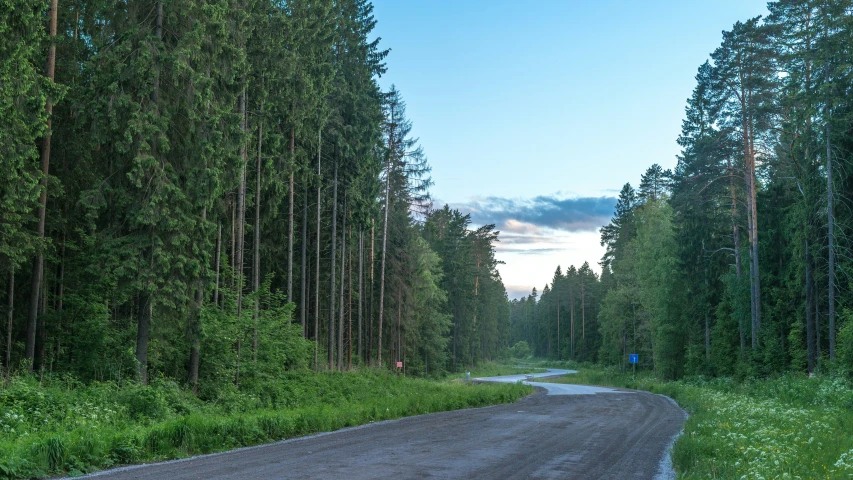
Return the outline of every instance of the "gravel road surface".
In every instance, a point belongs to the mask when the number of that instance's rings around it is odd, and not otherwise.
[[[665,397],[648,393],[598,387],[530,382],[542,390],[513,404],[425,415],[378,423],[228,452],[157,464],[128,467],[103,472],[90,476],[96,478],[153,480],[168,479],[287,479],[291,478],[348,479],[397,478],[402,479],[447,478],[518,479],[526,478],[629,479],[674,478],[668,469],[666,451],[684,424],[685,414],[673,401]],[[522,375],[476,379],[480,381],[517,381],[526,378]],[[550,370],[535,377],[558,375],[571,371]]]

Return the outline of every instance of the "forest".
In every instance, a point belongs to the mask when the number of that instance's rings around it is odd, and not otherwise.
[[[640,365],[664,380],[693,375],[757,378],[784,372],[853,374],[853,298],[851,294],[853,214],[853,63],[853,3],[847,0],[781,0],[767,4],[770,15],[743,20],[722,33],[721,43],[699,67],[677,141],[682,150],[672,171],[653,164],[642,175],[638,187],[623,185],[611,222],[600,230],[601,245],[606,248],[598,275],[588,267],[556,269],[551,284],[512,303],[512,342],[526,341],[537,357],[596,362],[628,368],[628,353],[639,353]]]
[[[6,375],[31,372],[42,378],[69,376],[81,382],[168,379],[208,399],[224,386],[240,387],[279,376],[286,370],[346,370],[361,366],[398,367],[407,375],[438,376],[499,355],[509,343],[509,305],[494,255],[498,234],[492,225],[475,228],[466,212],[432,206],[430,168],[396,86],[384,91],[378,86],[389,50],[375,38],[373,8],[367,0],[176,0],[172,1],[48,0],[3,0],[0,4],[0,286],[4,292],[2,362]]]

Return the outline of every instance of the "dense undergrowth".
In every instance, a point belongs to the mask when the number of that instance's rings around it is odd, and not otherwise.
[[[832,376],[807,377],[802,375],[784,375],[771,378],[740,381],[724,378],[689,377],[679,381],[666,382],[656,379],[648,372],[638,372],[635,379],[616,368],[550,362],[538,364],[564,368],[578,368],[578,374],[550,379],[554,382],[601,385],[644,390],[665,395],[674,399],[690,414],[682,434],[674,445],[672,455],[674,466],[680,478],[761,479],[813,479],[853,477],[853,389],[848,381]]]
[[[172,381],[156,380],[146,387],[132,383],[120,385],[112,382],[82,384],[68,377],[52,379],[41,384],[35,377],[17,376],[0,389],[0,478],[30,478],[64,473],[77,474],[118,465],[174,458],[219,451],[406,416],[515,401],[533,390],[529,386],[488,384],[474,385],[456,381],[438,381],[408,378],[381,371],[364,370],[350,373],[288,373],[278,380],[257,383],[249,390],[239,390],[230,385],[224,386],[211,398],[200,400]]]

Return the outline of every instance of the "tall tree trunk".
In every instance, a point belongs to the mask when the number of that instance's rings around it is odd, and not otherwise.
[[[335,340],[336,284],[336,263],[337,207],[338,173],[338,159],[336,150],[333,179],[333,193],[331,231],[331,256],[329,301],[330,307],[330,313],[328,327],[328,361],[330,370],[335,368]]]
[[[805,315],[807,339],[807,364],[808,372],[813,372],[816,364],[815,343],[815,330],[813,310],[814,306],[814,297],[812,273],[812,262],[808,239],[805,240],[805,272],[806,294],[806,315]]]
[[[363,309],[363,258],[364,254],[363,235],[363,230],[359,229],[359,234],[358,272],[358,315],[357,319],[358,325],[358,335],[357,354],[361,361],[365,363],[365,359],[363,349],[363,327],[362,323]]]
[[[835,312],[835,265],[834,220],[833,205],[834,207],[834,193],[831,148],[831,138],[830,113],[828,101],[825,107],[826,127],[825,125],[826,137],[826,163],[827,185],[827,216],[828,238],[828,320],[829,335],[828,333],[830,362],[835,362],[836,339]]]
[[[378,326],[378,364],[382,366],[382,335],[383,325],[384,303],[385,279],[388,224],[390,205],[390,181],[392,174],[392,162],[389,154],[388,168],[386,174],[385,201],[382,246],[380,273],[380,290],[379,303]],[[454,348],[455,346],[455,334],[454,336]]]
[[[308,300],[306,291],[307,289],[307,244],[308,204],[308,186],[306,182],[303,189],[302,230],[301,235],[302,239],[301,244],[300,296],[300,321],[303,337],[307,337],[306,326],[306,316]]]
[[[294,179],[295,157],[295,130],[291,128],[290,141],[290,166],[289,189],[289,206],[288,235],[288,246],[287,299],[289,303],[293,301],[292,289],[293,269],[293,242],[294,202]]]
[[[39,309],[37,335],[38,339],[36,343],[36,357],[38,360],[38,364],[41,375],[43,377],[45,366],[45,354],[47,338],[46,326],[47,298],[48,289],[46,285],[47,282],[43,279],[42,284],[43,282],[39,299]]]
[[[260,300],[258,293],[260,286],[260,220],[262,165],[262,150],[263,128],[263,122],[260,118],[258,121],[258,137],[256,171],[255,206],[254,239],[253,250],[253,290],[255,293],[253,317],[252,360],[254,363],[257,359],[258,337],[258,326],[259,318]],[[261,105],[261,111],[263,113],[264,103],[262,100]]]
[[[586,340],[585,339],[585,291],[584,287],[585,287],[583,282],[581,282],[581,288],[582,310],[582,339]]]
[[[51,134],[53,99],[47,98],[45,108],[47,115],[47,132],[42,142],[41,161],[41,168],[42,178],[40,182],[41,191],[39,201],[38,214],[37,233],[40,243],[33,265],[30,299],[30,308],[28,317],[25,356],[28,361],[28,370],[32,371],[35,358],[36,333],[39,303],[39,296],[42,289],[44,260],[43,251],[43,241],[45,234],[47,191],[52,133]],[[46,76],[52,84],[55,78],[55,67],[57,23],[58,0],[51,0],[50,9],[49,31],[50,41],[46,66]],[[158,29],[162,24],[162,4],[158,4]]]
[[[233,197],[230,199],[231,209],[231,235],[230,264],[232,275],[231,283],[234,287],[236,275],[236,238],[237,232],[236,233],[237,218],[237,207],[235,199]]]
[[[731,221],[733,233],[734,253],[736,272],[736,277],[740,283],[742,276],[742,266],[740,254],[740,239],[738,219],[737,218],[738,214],[734,178],[734,174],[731,159],[727,158],[727,165],[729,180],[729,187],[731,202]],[[745,330],[742,313],[738,310],[738,325],[740,344],[740,356],[743,361],[746,349]]]
[[[319,289],[320,291],[320,255],[321,233],[321,188],[322,184],[321,173],[321,160],[322,132],[318,132],[318,150],[317,173],[317,205],[316,238],[315,290],[314,332],[314,369],[318,371],[319,320],[320,308]]]
[[[347,208],[346,193],[344,197],[343,222],[341,233],[341,255],[340,278],[340,295],[338,304],[339,308],[337,355],[337,368],[339,371],[343,370],[343,362],[344,318],[345,314],[344,303],[345,277],[346,255],[346,245],[347,241],[346,234]]]
[[[241,142],[241,161],[240,182],[238,191],[237,214],[237,242],[235,258],[237,299],[236,303],[237,311],[238,325],[241,325],[242,309],[244,262],[244,251],[245,237],[244,233],[245,219],[246,174],[248,158],[247,144],[244,138]],[[240,98],[241,130],[245,137],[248,129],[247,120],[247,104],[248,100],[246,74],[242,77],[242,94]],[[236,344],[235,385],[239,385],[241,351],[242,347],[242,328],[238,326],[238,330]]]
[[[58,363],[59,362],[61,350],[61,344],[63,324],[64,310],[64,282],[66,236],[64,232],[63,233],[62,246],[58,273],[57,290],[56,294],[57,300],[55,308],[58,315],[57,320],[57,335],[55,359]]]
[[[352,370],[352,253],[350,252],[348,259],[348,272],[347,276],[348,282],[348,294],[347,311],[348,319],[347,360],[348,370]],[[351,241],[351,226],[348,235],[348,242]]]
[[[373,294],[376,289],[374,289],[376,281],[373,276],[373,268],[375,260],[374,253],[374,243],[376,226],[372,216],[370,219],[370,258],[368,263],[370,264],[370,301],[367,305],[368,330],[367,335],[367,364],[373,364]]]
[[[14,310],[15,269],[14,265],[11,265],[9,272],[8,291],[7,302],[8,306],[7,317],[6,340],[5,365],[8,375],[12,368],[11,363],[12,333]]]
[[[136,358],[138,366],[138,375],[142,385],[148,385],[147,358],[152,306],[150,293],[146,291],[140,295],[140,302],[137,319],[137,329]]]
[[[750,245],[749,251],[750,255],[751,314],[752,320],[752,346],[755,350],[758,346],[758,338],[761,327],[761,316],[760,283],[758,253],[757,226],[757,194],[755,158],[752,140],[753,132],[746,112],[745,93],[741,92],[742,125],[746,171],[748,223],[748,233]]]
[[[204,293],[204,274],[198,279],[198,283],[195,295],[195,302],[193,316],[193,323],[191,326],[191,335],[192,341],[190,355],[189,377],[188,379],[191,386],[193,394],[198,395],[198,378],[200,358],[201,311],[203,307]],[[206,207],[202,212],[202,220],[206,223]]]
[[[213,297],[214,305],[219,306],[219,293],[221,252],[222,230],[222,226],[220,222],[218,225],[215,258],[215,277],[214,292]]]
[[[561,297],[557,296],[557,332],[556,345],[558,357],[558,360],[561,360],[560,337],[560,298]]]
[[[573,291],[570,287],[570,343],[571,341],[570,350],[570,355],[571,359],[574,359],[575,332],[574,309],[574,302]]]

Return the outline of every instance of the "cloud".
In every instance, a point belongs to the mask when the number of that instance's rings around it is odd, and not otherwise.
[[[525,297],[531,293],[532,287],[527,286],[515,285],[507,285],[505,286],[509,299],[519,299]]]
[[[545,228],[570,232],[593,231],[608,223],[616,203],[616,197],[596,197],[562,198],[555,195],[542,195],[528,199],[508,198],[492,196],[450,205],[452,207],[471,214],[472,222],[476,224],[495,224],[499,229],[515,233],[533,235],[540,233],[539,229]]]

